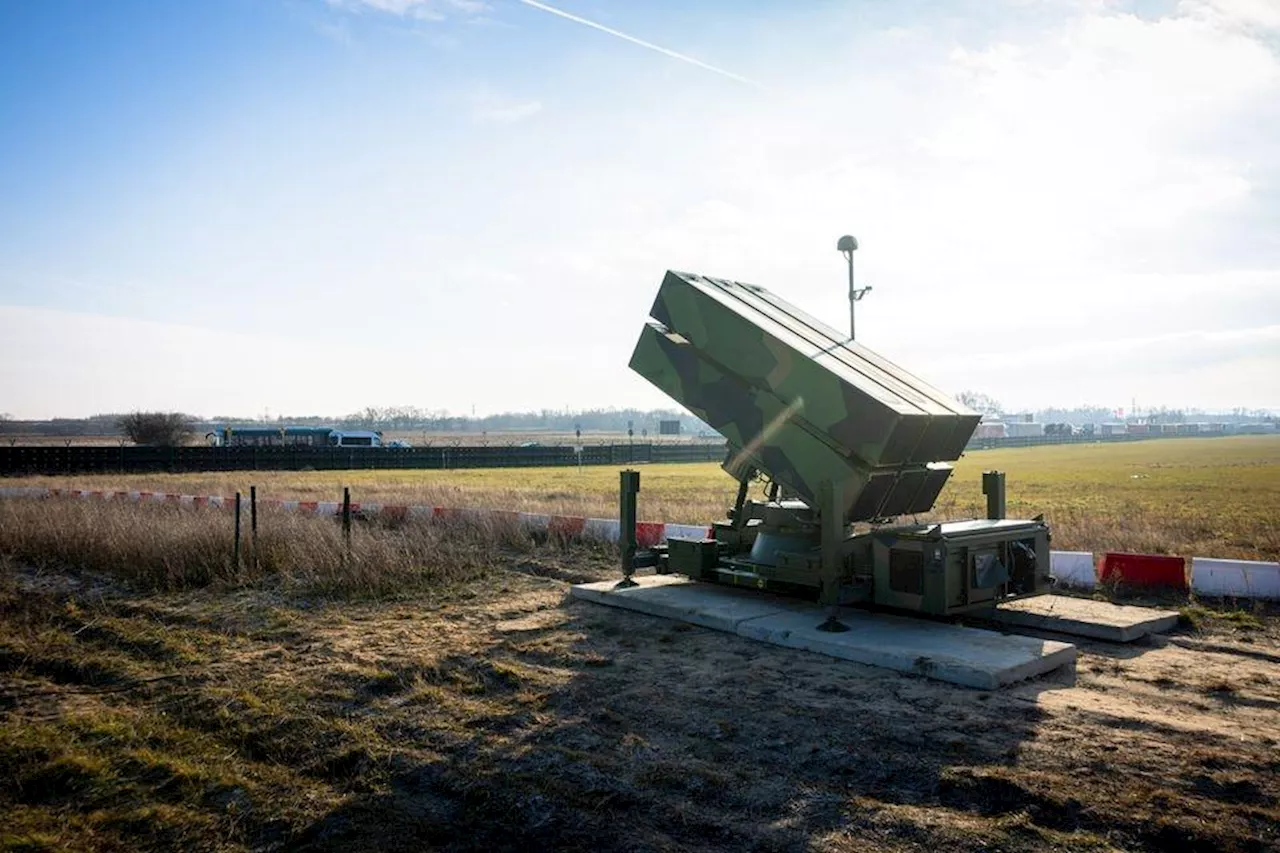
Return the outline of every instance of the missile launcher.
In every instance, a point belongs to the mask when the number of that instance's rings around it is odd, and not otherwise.
[[[729,444],[724,469],[739,482],[738,497],[726,520],[712,524],[712,536],[700,540],[672,539],[665,548],[643,554],[624,542],[624,570],[643,563],[698,579],[815,596],[830,606],[865,603],[942,616],[992,606],[998,601],[1044,592],[1048,585],[1048,529],[1040,520],[1018,521],[1003,519],[1003,475],[987,477],[992,518],[942,523],[901,523],[901,518],[930,511],[979,422],[980,414],[759,286],[671,270],[665,276],[630,361],[630,367],[722,434]],[[765,487],[765,500],[748,499],[749,486],[759,480]],[[635,508],[624,478],[624,516]],[[838,631],[833,609],[829,627]]]

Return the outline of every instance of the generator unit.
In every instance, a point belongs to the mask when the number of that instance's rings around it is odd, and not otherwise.
[[[930,511],[981,418],[978,413],[759,286],[670,270],[665,276],[629,366],[723,435],[729,446],[723,468],[740,483],[735,506],[700,539],[670,539],[665,546],[641,552],[634,542],[635,499],[640,477],[622,477],[623,572],[645,565],[702,580],[804,595],[831,606],[826,628],[838,631],[837,605],[867,604],[945,616],[990,607],[1000,601],[1043,593],[1049,588],[1049,530],[1042,520],[1004,519],[1004,474],[984,474],[988,519],[924,523],[905,520]],[[762,487],[761,499],[748,498],[752,484]]]

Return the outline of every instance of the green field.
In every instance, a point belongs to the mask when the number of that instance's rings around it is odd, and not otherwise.
[[[1078,444],[974,452],[962,458],[930,518],[961,518],[984,514],[980,472],[996,468],[1007,473],[1009,515],[1030,516],[1043,513],[1052,525],[1055,549],[1122,550],[1267,560],[1280,559],[1280,436],[1243,436],[1216,438],[1184,438],[1114,443]],[[264,497],[339,500],[343,486],[351,486],[354,500],[368,502],[485,507],[608,518],[617,513],[617,468],[610,467],[411,471],[241,472],[185,475],[111,475],[21,478],[8,483],[103,489],[139,489],[200,494],[229,494],[255,483]],[[642,465],[641,519],[700,524],[721,517],[732,501],[736,484],[714,464]]]

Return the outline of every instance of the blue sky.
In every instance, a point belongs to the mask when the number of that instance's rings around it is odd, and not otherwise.
[[[340,413],[371,405],[411,405],[455,411],[667,404],[625,365],[663,271],[673,267],[760,283],[843,328],[847,314],[839,234],[859,236],[858,275],[876,288],[860,306],[859,339],[941,387],[984,391],[1015,407],[1078,404],[1280,408],[1280,7],[1266,0],[769,3],[469,0],[233,0],[180,2],[0,3],[0,410],[23,418],[157,407],[205,414]]]

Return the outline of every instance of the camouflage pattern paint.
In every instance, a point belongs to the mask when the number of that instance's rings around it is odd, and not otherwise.
[[[751,464],[816,506],[823,481],[838,486],[848,522],[929,510],[951,471],[944,462],[957,459],[981,418],[976,412],[799,310],[762,287],[671,270],[666,274],[629,366],[724,435],[732,448],[726,469],[736,477]]]

